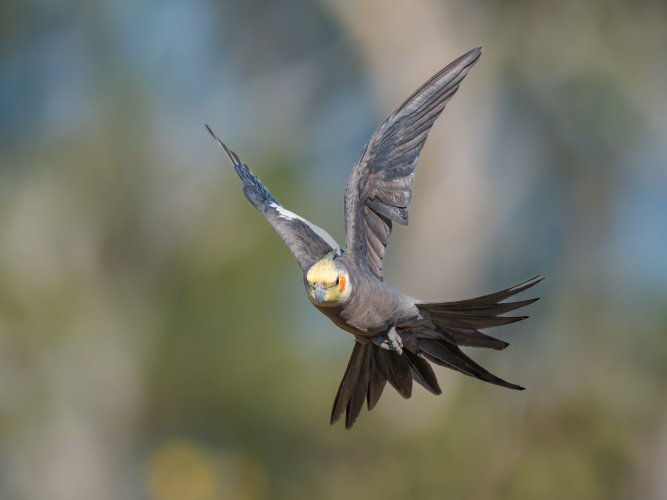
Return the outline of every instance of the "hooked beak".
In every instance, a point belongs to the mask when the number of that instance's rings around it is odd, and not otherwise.
[[[315,300],[318,305],[323,303],[325,301],[327,293],[327,290],[323,285],[319,284],[315,284],[313,287],[313,295]]]

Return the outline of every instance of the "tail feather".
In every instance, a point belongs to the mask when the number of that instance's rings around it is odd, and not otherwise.
[[[541,282],[544,278],[539,275],[518,285],[493,293],[469,299],[459,301],[422,303],[416,304],[419,309],[426,312],[444,339],[459,346],[486,347],[502,350],[510,344],[503,341],[482,333],[478,330],[514,323],[528,318],[528,316],[500,316],[500,315],[529,305],[538,300],[537,298],[511,302],[501,302]]]
[[[403,398],[407,399],[411,397],[412,391],[412,376],[410,366],[405,357],[399,354],[395,351],[382,350],[379,355],[384,357],[387,365],[387,379],[392,386]],[[377,349],[382,349],[380,348],[376,346]]]
[[[421,352],[433,363],[453,369],[465,374],[493,384],[517,390],[523,390],[524,388],[515,384],[510,383],[494,375],[485,369],[466,355],[456,346],[448,342],[440,340],[419,339],[418,344]]]
[[[404,348],[403,353],[409,363],[414,381],[418,383],[433,394],[438,395],[442,393],[436,377],[430,364],[422,357]]]
[[[346,428],[351,428],[362,409],[367,396],[371,372],[370,367],[370,363],[372,355],[372,350],[368,349],[361,349],[360,353],[361,360],[359,364],[359,371],[356,380],[352,379],[352,387],[351,396],[348,404],[346,418]]]
[[[540,299],[538,298],[512,302],[500,303],[496,303],[492,302],[486,305],[470,304],[466,304],[467,301],[436,303],[427,303],[426,306],[435,313],[439,312],[445,316],[469,316],[492,317],[512,311],[529,305]]]
[[[478,316],[474,315],[466,316],[448,314],[436,312],[431,312],[431,317],[435,324],[441,323],[447,326],[462,328],[478,328],[482,329],[495,327],[509,324],[523,320],[528,316],[513,316],[509,317],[503,316]]]
[[[524,282],[509,288],[496,292],[470,299],[441,303],[454,307],[484,307],[492,304],[496,305],[510,297],[528,289],[540,282],[545,278],[542,276],[538,275]]]
[[[456,345],[462,346],[492,348],[498,350],[504,349],[510,344],[506,342],[485,334],[474,328],[458,328],[448,327],[442,324],[437,324],[437,329],[442,335],[444,339]]]
[[[367,397],[367,405],[369,412],[377,403],[381,396],[387,381],[387,372],[388,366],[384,354],[381,349],[372,349],[372,353],[370,371],[370,378]]]
[[[350,428],[353,424],[361,409],[366,393],[370,373],[369,366],[369,356],[370,352],[369,345],[372,349],[372,344],[361,344],[356,341],[344,375],[338,390],[332,410],[331,423],[335,423],[346,412],[346,428]],[[359,398],[360,392],[362,395],[361,405],[359,402]]]
[[[517,390],[524,390],[521,386],[508,382],[492,374],[461,351],[460,346],[487,347],[503,350],[508,344],[503,341],[482,333],[481,329],[512,323],[526,318],[527,316],[508,317],[499,315],[527,306],[539,299],[532,299],[510,302],[501,302],[541,282],[543,277],[537,276],[523,283],[501,291],[471,299],[453,302],[429,303],[420,303],[416,306],[427,314],[436,329],[428,338],[422,330],[411,332],[409,327],[397,328],[403,340],[403,353],[383,349],[371,342],[356,341],[332,408],[331,423],[335,423],[345,414],[345,428],[351,428],[359,415],[365,399],[370,411],[378,402],[388,381],[404,399],[411,398],[413,380],[433,394],[441,394],[437,379],[429,362],[450,368],[465,374],[490,383]]]
[[[348,429],[352,427],[362,409],[365,399],[370,410],[377,404],[387,381],[393,386],[400,395],[407,399],[412,395],[413,374],[417,373],[415,380],[431,391],[439,390],[435,376],[430,367],[425,361],[421,364],[409,361],[407,356],[401,355],[394,351],[385,350],[371,343],[365,343],[355,342],[353,350],[334,402],[331,415],[331,425],[336,422],[345,414],[345,425]]]

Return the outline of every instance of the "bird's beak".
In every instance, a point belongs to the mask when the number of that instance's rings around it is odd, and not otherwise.
[[[323,303],[325,301],[327,293],[327,289],[322,285],[321,284],[317,284],[313,286],[313,295],[315,300],[318,305]]]

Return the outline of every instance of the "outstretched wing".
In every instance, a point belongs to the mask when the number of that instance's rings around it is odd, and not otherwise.
[[[233,164],[235,170],[243,182],[244,186],[243,190],[245,195],[250,202],[269,223],[289,248],[295,257],[304,272],[312,265],[334,249],[339,247],[335,240],[324,230],[301,217],[286,209],[274,198],[261,182],[239,158],[236,153],[231,150],[214,134],[210,128],[206,125],[207,130],[225,151]]]
[[[394,222],[408,225],[408,211],[415,168],[421,151],[431,127],[444,108],[449,99],[456,93],[462,80],[481,55],[481,48],[476,48],[457,59],[435,75],[409,97],[377,130],[365,148],[347,183],[345,198],[345,218],[347,242],[347,252],[351,252],[360,262],[367,262],[370,271],[382,281],[382,261]]]

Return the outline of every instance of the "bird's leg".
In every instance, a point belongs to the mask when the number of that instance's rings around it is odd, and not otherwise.
[[[398,354],[402,354],[402,348],[403,346],[402,341],[397,331],[393,327],[385,334],[376,336],[372,338],[373,343],[384,349],[396,351]]]

